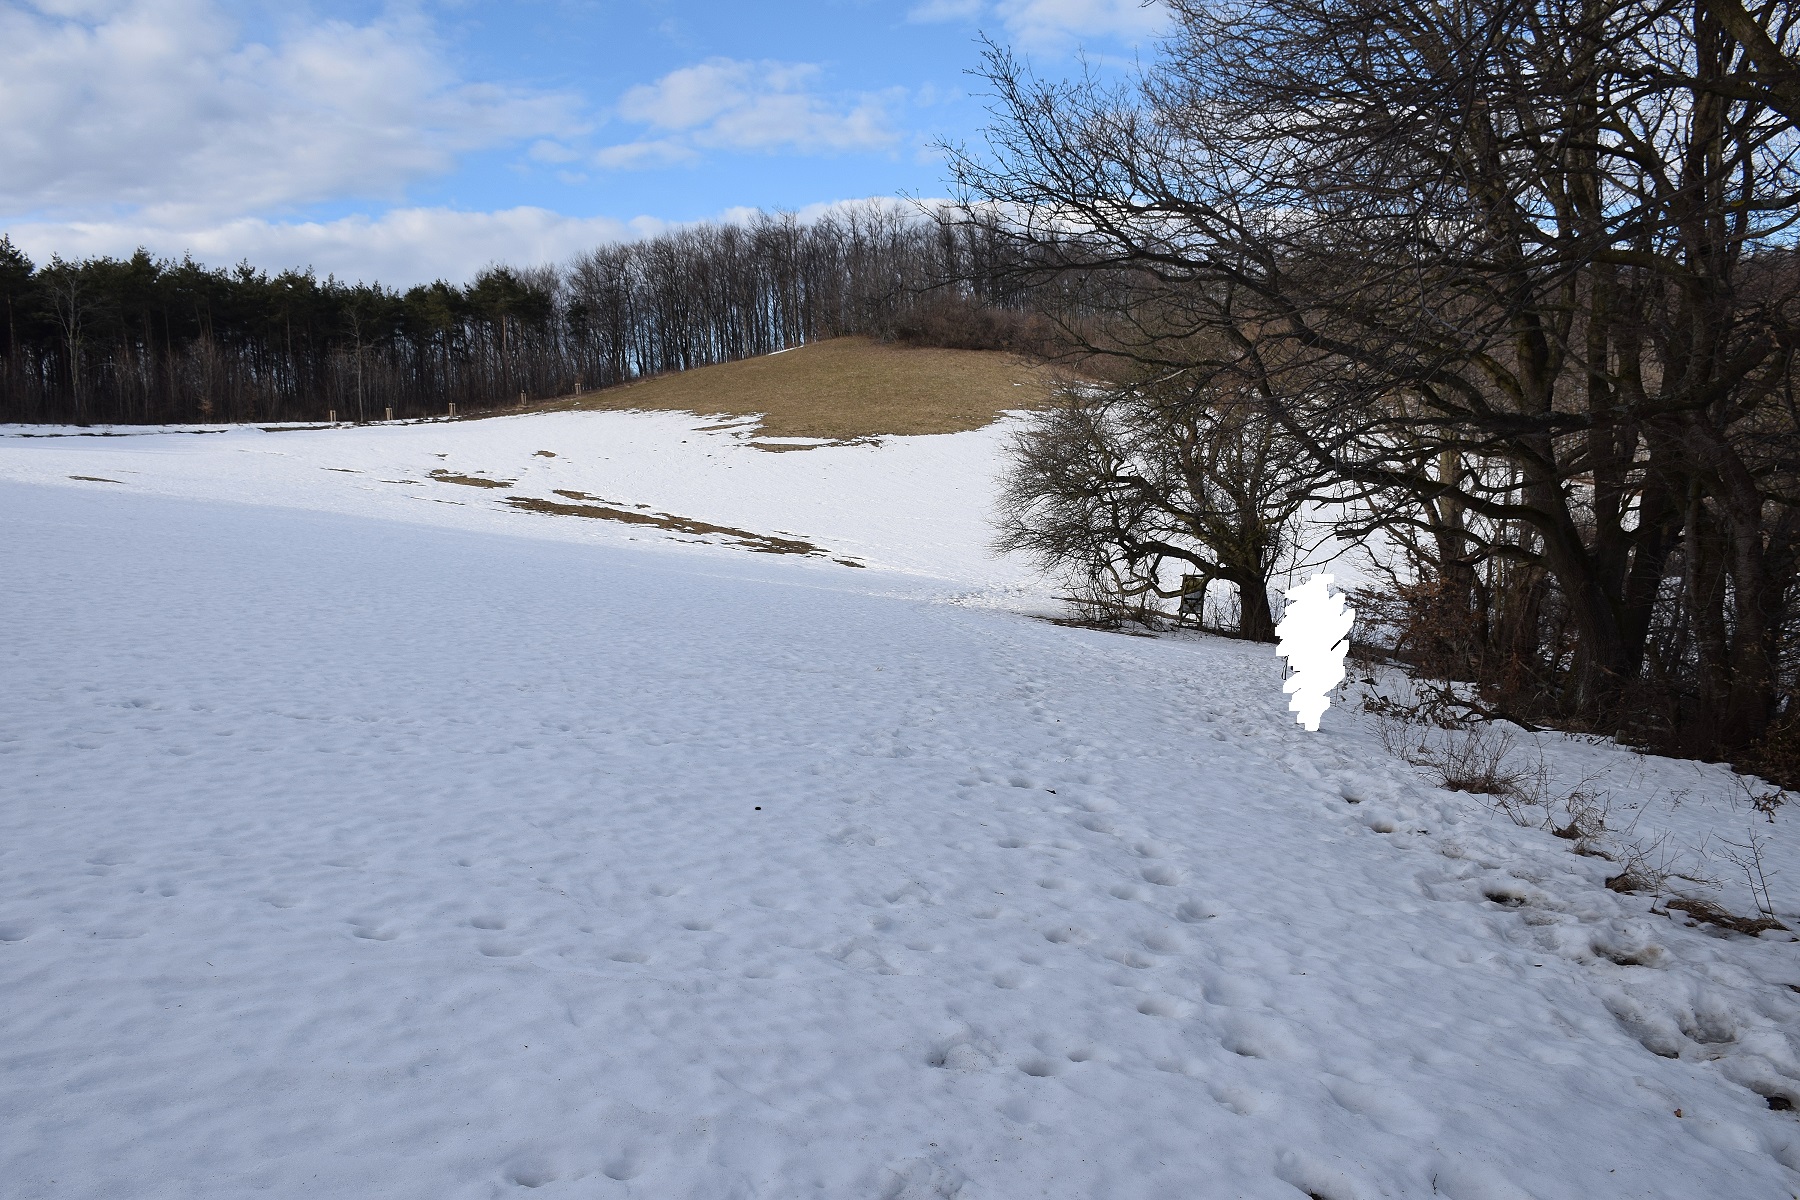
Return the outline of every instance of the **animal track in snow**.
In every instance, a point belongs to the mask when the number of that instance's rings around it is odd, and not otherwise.
[[[1140,943],[1153,954],[1162,955],[1175,955],[1187,952],[1188,947],[1184,939],[1171,931],[1151,931],[1140,936]]]
[[[1138,1012],[1143,1015],[1167,1018],[1179,1018],[1185,1016],[1191,1009],[1191,1004],[1173,997],[1158,995],[1153,995],[1142,998],[1136,1007]]]
[[[997,1065],[1000,1060],[998,1049],[992,1042],[970,1030],[966,1029],[937,1042],[927,1054],[926,1061],[932,1068],[961,1071],[983,1070]]]
[[[608,1158],[603,1165],[602,1171],[608,1178],[618,1181],[628,1181],[643,1173],[646,1168],[645,1158],[635,1153],[628,1152]]]
[[[1126,947],[1116,947],[1104,951],[1104,957],[1125,966],[1135,969],[1147,969],[1155,965],[1155,960],[1137,950]]]
[[[1060,926],[1046,931],[1044,935],[1045,939],[1053,943],[1073,945],[1081,945],[1092,939],[1092,934],[1078,926]]]
[[[1140,877],[1150,883],[1162,886],[1178,886],[1182,880],[1182,876],[1180,872],[1170,866],[1159,864],[1144,868],[1140,873]]]

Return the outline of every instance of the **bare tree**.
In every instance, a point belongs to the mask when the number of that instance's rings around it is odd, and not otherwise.
[[[1088,588],[1110,591],[1124,604],[1183,594],[1179,579],[1171,584],[1167,566],[1199,578],[1201,591],[1218,579],[1238,589],[1238,635],[1257,641],[1274,641],[1268,581],[1290,547],[1296,521],[1317,477],[1309,462],[1258,406],[1210,394],[1193,394],[1177,375],[1140,384],[1066,389],[1060,406],[1038,417],[1013,441],[1002,499],[1001,548],[1028,552],[1048,565],[1070,568]]]
[[[1312,1],[1234,6],[1172,0],[1178,32],[1135,90],[1034,79],[1004,50],[991,51],[986,72],[1000,118],[985,152],[959,151],[953,165],[970,212],[1000,213],[1017,262],[1078,286],[1088,310],[1111,314],[1098,329],[1066,328],[1086,352],[1203,379],[1245,380],[1270,420],[1370,514],[1428,529],[1446,581],[1475,612],[1478,572],[1501,560],[1544,571],[1576,631],[1574,660],[1557,667],[1546,703],[1581,724],[1618,729],[1642,709],[1646,647],[1673,569],[1695,581],[1686,603],[1709,636],[1691,639],[1664,718],[1708,753],[1755,740],[1775,706],[1777,652],[1794,579],[1796,422],[1790,407],[1799,272],[1790,244],[1799,183],[1794,122],[1759,99],[1732,94],[1747,55],[1707,8],[1625,0]],[[1503,593],[1486,619],[1515,628]],[[1793,36],[1767,9],[1763,29]]]

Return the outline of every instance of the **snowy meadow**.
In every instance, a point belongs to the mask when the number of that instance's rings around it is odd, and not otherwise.
[[[993,475],[1006,429],[768,452],[739,425],[674,414],[570,413],[356,429],[0,430],[0,664],[0,1194],[23,1197],[964,1197],[1570,1200],[1800,1196],[1800,944],[1784,929],[1747,937],[1605,885],[1636,852],[1744,914],[1760,900],[1720,839],[1756,844],[1775,917],[1800,930],[1791,808],[1758,813],[1728,770],[1521,730],[1555,822],[1434,783],[1343,690],[1313,735],[1294,724],[1272,649],[1185,632],[1145,638],[1054,625],[1051,582],[988,552]],[[1554,836],[1575,793],[1604,808],[1592,839]]]

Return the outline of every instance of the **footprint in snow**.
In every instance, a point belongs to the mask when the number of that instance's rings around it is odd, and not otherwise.
[[[1220,1040],[1222,1048],[1242,1057],[1260,1059],[1283,1059],[1295,1057],[1298,1048],[1294,1040],[1285,1028],[1265,1019],[1241,1013],[1231,1021]]]
[[[1148,1016],[1176,1019],[1185,1016],[1191,1009],[1191,1005],[1177,998],[1161,995],[1154,995],[1143,998],[1135,1008],[1141,1014]]]
[[[1105,958],[1134,969],[1146,969],[1155,965],[1155,960],[1142,952],[1128,947],[1116,947],[1103,951]]]
[[[1437,1127],[1437,1122],[1428,1112],[1393,1089],[1334,1077],[1325,1082],[1326,1091],[1343,1110],[1365,1118],[1385,1132],[1401,1137],[1416,1138],[1426,1136]]]
[[[965,1072],[984,1070],[998,1064],[999,1053],[991,1043],[970,1033],[943,1040],[928,1053],[926,1061],[932,1068]]]
[[[1184,938],[1172,931],[1151,931],[1140,935],[1140,944],[1153,954],[1166,956],[1186,953],[1189,948]]]

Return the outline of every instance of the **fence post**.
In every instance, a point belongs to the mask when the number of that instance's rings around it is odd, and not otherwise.
[[[393,410],[390,406],[385,409],[385,420],[389,422],[393,421]]]
[[[453,419],[456,415],[456,406],[455,402],[449,402],[448,407],[448,416]]]
[[[336,412],[335,410],[328,410],[328,423],[334,425],[337,423]]]

